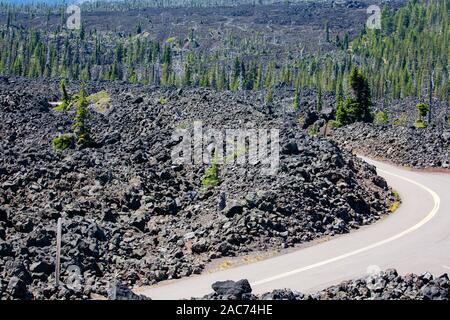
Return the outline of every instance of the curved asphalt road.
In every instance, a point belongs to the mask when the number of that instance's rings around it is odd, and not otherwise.
[[[255,293],[262,293],[275,289],[288,288],[306,293],[316,291],[345,280],[365,275],[374,265],[382,269],[395,268],[402,274],[411,272],[418,273],[429,271],[437,275],[450,272],[450,174],[417,172],[410,171],[372,160],[364,159],[377,166],[378,174],[385,178],[390,186],[400,193],[402,204],[398,210],[388,217],[374,224],[326,242],[258,262],[208,274],[204,274],[174,281],[166,281],[152,287],[138,288],[137,292],[147,295],[153,299],[174,299],[200,297],[212,291],[211,284],[216,281],[248,279]]]

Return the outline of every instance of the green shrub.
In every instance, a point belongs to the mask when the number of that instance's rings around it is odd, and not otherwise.
[[[418,129],[423,129],[427,127],[427,124],[421,119],[417,119],[414,123],[414,127]]]
[[[401,197],[400,199],[400,195],[397,191],[393,191],[393,195],[396,201],[400,201]]]
[[[70,147],[73,147],[74,143],[81,147],[86,147],[93,146],[94,142],[90,136],[90,131],[86,124],[86,121],[88,109],[87,108],[89,104],[85,89],[84,84],[82,84],[80,91],[78,95],[74,97],[73,102],[75,103],[76,107],[74,122],[72,126],[73,134],[64,134],[52,140],[52,145],[55,150],[64,150]],[[100,100],[106,97],[103,93],[94,97],[97,99]]]
[[[70,134],[63,134],[58,137],[54,138],[52,141],[52,145],[55,150],[59,150],[59,151],[67,149],[73,147],[74,141],[74,136]]]
[[[322,91],[320,85],[318,91],[318,92],[316,100],[316,110],[319,112],[323,111],[322,110],[323,104]]]
[[[170,43],[169,44],[174,42],[176,38],[174,37],[169,37],[166,39],[166,43]]]
[[[387,125],[389,122],[388,118],[387,113],[386,111],[380,111],[376,113],[375,118],[375,123],[381,125]]]

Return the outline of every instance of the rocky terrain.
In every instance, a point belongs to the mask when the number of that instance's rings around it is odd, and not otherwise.
[[[429,105],[429,99],[423,97],[420,99],[416,97],[406,97],[402,99],[397,99],[387,102],[380,100],[374,101],[374,112],[383,111],[387,112],[388,122],[392,125],[396,119],[400,119],[404,118],[404,126],[413,126],[418,116],[417,104],[422,102]],[[435,99],[433,99],[432,112],[433,123],[438,126],[449,127],[448,117],[450,114],[450,107],[448,102]]]
[[[214,292],[201,298],[215,300],[221,299],[228,300],[340,300],[424,300],[450,300],[450,281],[446,273],[437,278],[427,272],[420,275],[412,274],[408,274],[404,276],[399,275],[395,269],[388,269],[379,273],[356,279],[342,282],[338,284],[312,294],[305,294],[287,289],[276,290],[259,295],[252,294],[252,289],[247,280],[215,282],[212,286]]]
[[[88,94],[107,89],[111,102],[101,106],[91,106],[88,113],[88,125],[96,144],[91,148],[57,151],[52,149],[51,141],[60,134],[70,132],[75,110],[54,111],[49,103],[60,100],[58,81],[27,80],[19,78],[1,78],[0,86],[0,299],[88,299],[92,292],[107,296],[106,291],[113,277],[129,287],[198,274],[211,259],[245,254],[253,250],[283,249],[322,237],[345,233],[362,225],[372,223],[388,212],[395,198],[383,179],[376,175],[375,169],[326,139],[310,136],[303,131],[296,112],[282,107],[276,98],[272,107],[264,105],[264,93],[248,93],[216,92],[205,89],[176,89],[103,82],[87,83]],[[200,120],[206,128],[276,128],[280,130],[280,166],[277,176],[261,175],[262,164],[251,165],[220,165],[218,171],[219,185],[205,188],[201,182],[208,165],[173,164],[170,153],[178,142],[172,139],[173,130],[181,128],[190,129],[194,120]],[[58,217],[63,217],[62,240],[62,286],[57,290],[54,286],[55,228]],[[69,95],[79,91],[79,82],[68,83]]]
[[[332,138],[339,143],[341,147],[362,154],[389,161],[398,165],[417,168],[450,168],[450,128],[441,127],[421,129],[417,129],[413,127],[389,125],[380,127],[379,125],[357,123],[352,125],[342,128],[333,131]]]
[[[373,3],[367,0],[359,1],[350,0],[335,2],[301,2],[285,4],[276,3],[268,5],[241,5],[202,7],[155,8],[149,7],[148,3],[139,8],[130,8],[129,3],[122,7],[113,7],[106,2],[99,6],[90,6],[86,2],[82,8],[84,25],[87,31],[97,30],[111,33],[114,29],[125,35],[135,34],[138,23],[146,33],[146,37],[162,40],[172,37],[183,40],[191,29],[195,30],[197,51],[220,50],[222,43],[230,34],[238,40],[250,34],[254,36],[262,35],[266,38],[274,38],[267,49],[278,55],[284,55],[284,46],[289,46],[290,50],[297,50],[300,44],[306,51],[315,51],[318,45],[328,51],[334,47],[325,41],[317,42],[317,38],[323,37],[325,21],[329,21],[333,39],[339,32],[349,32],[350,36],[359,33],[367,18],[366,8]],[[46,9],[41,13],[37,7],[38,13],[33,19],[29,19],[28,12],[19,12],[15,18],[14,25],[19,28],[28,29],[33,28],[54,31],[60,24],[60,17],[57,10],[48,15]],[[0,24],[6,24],[7,18],[7,11],[0,12]],[[391,1],[392,7],[399,7],[404,0]]]
[[[376,101],[372,112],[376,113],[384,110],[387,118],[387,124],[367,123],[356,123],[336,129],[329,123],[327,127],[327,133],[333,141],[337,142],[341,148],[356,153],[391,162],[398,165],[415,168],[439,168],[446,169],[450,168],[450,128],[448,103],[433,101],[433,124],[425,128],[415,128],[414,123],[418,116],[416,106],[421,101],[412,97],[401,100],[396,100],[390,103],[386,110],[381,101]],[[306,111],[302,117],[303,127],[307,131],[311,131],[322,134],[325,130],[326,120],[334,120],[335,114],[332,107],[327,107],[322,112]],[[327,106],[333,106],[333,96],[328,96],[325,101]],[[304,105],[301,110],[315,110],[312,105]]]

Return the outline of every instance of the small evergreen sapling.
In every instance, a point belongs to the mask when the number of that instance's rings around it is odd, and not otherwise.
[[[210,167],[206,169],[205,173],[202,179],[202,187],[206,189],[210,187],[216,186],[220,183],[219,176],[219,171],[218,164],[214,162],[213,162]]]
[[[416,107],[418,111],[418,119],[415,121],[414,126],[419,129],[426,128],[427,126],[427,125],[423,119],[426,117],[429,111],[429,106],[424,103],[418,103]]]
[[[300,102],[299,91],[298,87],[296,86],[294,95],[293,104],[293,109],[295,110],[299,110],[300,106]]]
[[[82,147],[86,147],[90,145],[92,141],[91,142],[90,134],[89,130],[85,122],[86,122],[88,102],[84,84],[82,84],[78,97],[76,104],[76,113],[74,119],[74,123],[72,127],[75,133],[77,145]]]
[[[60,83],[61,99],[61,103],[53,109],[57,110],[55,111],[60,111],[68,109],[70,105],[70,98],[67,92],[64,79],[62,79]]]

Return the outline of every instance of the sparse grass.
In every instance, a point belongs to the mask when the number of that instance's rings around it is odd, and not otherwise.
[[[397,191],[393,191],[393,193],[392,193],[395,199],[395,200],[392,204],[389,209],[389,212],[393,213],[394,212],[399,208],[401,201],[401,199],[399,193]]]
[[[390,212],[392,213],[396,211],[399,207],[400,206],[400,202],[398,201],[394,201],[394,203],[390,206],[389,211]]]
[[[219,269],[222,270],[227,269],[233,266],[233,264],[230,260],[226,260],[222,262],[219,265]]]
[[[94,104],[94,109],[99,112],[105,112],[110,102],[110,96],[108,92],[104,90],[96,93],[92,94],[87,97],[89,104]]]
[[[260,261],[265,259],[265,257],[260,255],[256,255],[254,256],[250,256],[242,258],[242,262],[246,264],[248,264]]]

